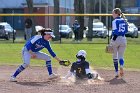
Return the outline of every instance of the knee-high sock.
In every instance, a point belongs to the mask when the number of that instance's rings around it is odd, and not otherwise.
[[[123,69],[124,64],[124,60],[123,59],[119,59],[120,67],[122,67]]]
[[[46,65],[49,75],[53,74],[52,73],[52,70],[51,61],[46,61]]]
[[[114,64],[115,72],[118,73],[118,59],[113,59]]]
[[[15,77],[25,69],[22,65],[18,67],[16,71],[13,75]]]

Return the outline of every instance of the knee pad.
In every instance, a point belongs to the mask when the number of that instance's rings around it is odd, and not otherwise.
[[[25,68],[27,68],[29,65],[30,64],[24,63],[21,65]]]

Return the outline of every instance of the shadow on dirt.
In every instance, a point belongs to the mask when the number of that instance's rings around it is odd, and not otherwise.
[[[108,82],[113,85],[119,84],[123,84],[127,83],[124,79],[120,78],[121,79],[114,78],[108,81],[105,82]]]
[[[27,86],[41,86],[39,87],[43,86],[47,86],[47,85],[51,83],[49,82],[17,82],[16,84]]]
[[[27,86],[41,86],[39,87],[44,86],[45,86],[56,83],[60,80],[47,80],[49,81],[39,82],[29,82],[31,81],[25,82],[27,81],[21,82],[16,82],[16,84]]]

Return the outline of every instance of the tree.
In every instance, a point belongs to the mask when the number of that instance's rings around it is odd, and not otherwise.
[[[121,8],[121,0],[116,0],[115,4],[115,8]]]
[[[59,30],[59,16],[54,16],[54,31],[55,39],[52,40],[59,40],[60,39]],[[54,14],[59,14],[59,0],[54,0]]]
[[[84,0],[74,0],[74,9],[75,13],[84,14]],[[83,37],[84,23],[84,16],[79,16],[75,17],[76,21],[77,19],[80,25],[80,29],[78,35],[79,33],[79,39],[81,39],[82,41]]]
[[[87,39],[88,41],[92,41],[93,35],[93,29],[92,31],[93,25],[93,16],[89,16],[88,25],[88,30]],[[94,3],[94,0],[90,0],[90,1],[87,0],[88,12],[88,13],[93,14],[94,14],[94,5],[93,7]]]
[[[33,12],[33,0],[26,0],[28,9],[28,11],[31,15]],[[35,31],[35,26],[34,22],[35,24],[34,17],[30,17],[32,21],[33,24],[32,29],[32,33],[34,36],[36,32]]]
[[[33,0],[26,0],[29,12],[29,13],[33,13]]]

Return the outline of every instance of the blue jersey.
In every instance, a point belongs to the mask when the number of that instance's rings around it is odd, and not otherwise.
[[[128,25],[126,21],[122,18],[121,17],[117,17],[113,20],[112,24],[112,28],[113,32],[112,30],[112,36],[116,35],[119,36],[125,36],[125,33],[129,32],[128,31]]]
[[[25,44],[25,48],[26,47],[28,51],[30,50],[34,52],[37,52],[43,49],[44,48],[46,48],[48,50],[52,57],[55,57],[56,55],[51,48],[49,41],[45,40],[41,35],[37,35],[33,37]]]

